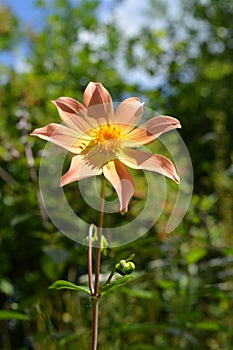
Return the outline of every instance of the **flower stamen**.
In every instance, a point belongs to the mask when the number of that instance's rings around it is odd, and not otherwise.
[[[103,125],[96,130],[95,133],[95,138],[96,142],[98,145],[104,142],[111,140],[116,140],[120,138],[121,138],[122,134],[121,129],[119,126],[115,125],[111,125],[107,124],[109,125]]]

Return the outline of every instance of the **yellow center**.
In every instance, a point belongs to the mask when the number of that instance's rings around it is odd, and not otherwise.
[[[91,129],[88,134],[92,138],[88,142],[83,145],[82,149],[81,154],[88,157],[89,161],[97,166],[101,166],[109,161],[114,158],[119,150],[122,146],[122,142],[126,135],[122,131],[122,127],[119,125],[110,124],[106,124],[94,129]]]
[[[120,138],[121,136],[121,129],[119,126],[113,125],[104,125],[95,130],[95,138],[96,142],[98,145],[107,141],[112,140],[116,140]]]

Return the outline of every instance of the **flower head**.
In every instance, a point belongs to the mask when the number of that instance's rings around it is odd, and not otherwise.
[[[63,123],[63,124],[52,123],[42,128],[35,129],[31,134],[56,144],[74,153],[69,170],[62,176],[60,185],[63,186],[74,181],[98,175],[102,173],[110,182],[116,191],[119,199],[121,213],[125,213],[128,209],[129,202],[134,192],[134,182],[127,168],[150,170],[164,175],[178,183],[179,183],[179,178],[172,162],[164,156],[138,150],[138,147],[151,143],[162,134],[173,129],[181,127],[179,121],[173,117],[165,116],[156,116],[138,127],[136,127],[142,116],[143,110],[143,105],[137,97],[128,98],[121,102],[114,112],[112,99],[109,93],[101,83],[96,83],[90,82],[85,91],[83,97],[83,104],[74,99],[67,97],[61,97],[53,102],[57,108]]]

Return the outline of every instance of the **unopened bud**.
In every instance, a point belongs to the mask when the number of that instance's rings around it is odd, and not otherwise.
[[[127,262],[125,260],[121,260],[120,262],[115,265],[116,272],[123,276],[128,275],[129,275],[133,272],[135,268],[135,264],[132,262],[131,261]]]

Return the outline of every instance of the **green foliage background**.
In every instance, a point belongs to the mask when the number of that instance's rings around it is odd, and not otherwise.
[[[195,180],[193,197],[187,216],[171,235],[164,234],[164,228],[171,209],[168,197],[164,212],[155,226],[146,236],[126,246],[109,250],[102,261],[102,272],[107,274],[116,262],[135,252],[136,278],[125,287],[107,296],[100,308],[100,326],[99,349],[124,350],[174,349],[231,350],[233,342],[233,245],[233,171],[232,160],[233,106],[232,101],[233,61],[233,4],[231,0],[181,1],[177,16],[172,15],[166,2],[161,0],[150,0],[150,11],[140,16],[147,16],[146,25],[135,35],[127,36],[127,29],[121,30],[114,16],[107,23],[102,21],[98,11],[102,1],[38,0],[35,4],[44,14],[45,19],[40,29],[26,27],[6,5],[0,5],[0,48],[3,53],[11,53],[17,57],[19,45],[24,45],[27,54],[24,63],[26,69],[20,70],[4,61],[0,63],[0,194],[1,198],[0,265],[0,349],[78,349],[88,349],[90,341],[91,307],[89,297],[72,291],[56,291],[47,289],[56,279],[67,279],[72,282],[85,282],[87,267],[86,250],[58,232],[48,219],[41,204],[37,174],[44,142],[27,135],[36,127],[41,127],[50,122],[58,122],[58,115],[50,100],[62,96],[69,96],[80,100],[88,81],[101,81],[117,102],[128,96],[140,96],[150,108],[178,118],[183,127],[180,133],[187,146],[193,163]],[[66,193],[72,205],[86,217],[90,217],[90,209],[80,202],[76,183],[66,187]],[[159,87],[130,82],[138,70],[150,77],[161,76],[162,82]],[[158,30],[151,24],[162,18],[165,24]],[[136,193],[135,203],[140,207],[144,204]],[[127,74],[118,67],[124,62]],[[135,173],[139,186],[143,179]],[[88,34],[89,40],[83,40],[83,34]]]

